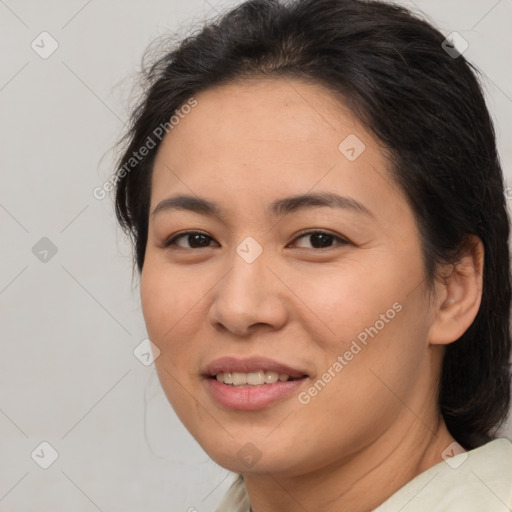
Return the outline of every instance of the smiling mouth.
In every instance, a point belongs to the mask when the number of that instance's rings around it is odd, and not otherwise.
[[[207,392],[216,404],[233,411],[254,411],[264,409],[292,397],[305,385],[310,377],[305,371],[305,367],[293,366],[265,357],[257,356],[238,358],[228,356],[216,359],[207,365],[202,372]]]
[[[289,381],[300,380],[307,377],[306,375],[298,376],[291,376],[285,373],[280,373],[273,371],[258,370],[253,372],[246,373],[238,372],[220,372],[210,377],[217,380],[217,381],[230,386],[237,387],[249,387],[274,384],[278,382],[285,382]]]

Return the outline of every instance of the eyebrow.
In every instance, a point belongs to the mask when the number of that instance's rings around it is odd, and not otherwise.
[[[275,200],[269,206],[268,213],[273,216],[285,215],[296,211],[319,207],[341,208],[370,217],[374,217],[373,213],[365,206],[355,199],[328,192],[319,192],[317,193],[310,193],[287,197]],[[177,210],[186,210],[205,215],[222,217],[222,210],[220,206],[213,202],[203,198],[187,195],[179,195],[162,200],[154,209],[151,214],[153,216],[164,211]]]

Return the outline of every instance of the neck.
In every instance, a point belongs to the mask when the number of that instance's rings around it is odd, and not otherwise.
[[[292,476],[279,473],[251,474],[244,475],[245,483],[253,512],[282,512],[320,510],[327,512],[346,510],[353,512],[367,512],[377,507],[412,479],[443,460],[441,454],[454,440],[440,415],[434,413],[432,421],[427,424],[409,413],[414,422],[398,422],[401,429],[390,430],[357,452],[315,472]]]

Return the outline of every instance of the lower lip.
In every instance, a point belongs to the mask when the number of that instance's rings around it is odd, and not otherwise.
[[[290,381],[279,381],[275,383],[255,386],[233,386],[222,383],[213,378],[206,378],[205,380],[207,389],[215,400],[220,404],[228,408],[236,410],[255,410],[262,409],[297,392],[300,387],[303,386],[307,378]]]

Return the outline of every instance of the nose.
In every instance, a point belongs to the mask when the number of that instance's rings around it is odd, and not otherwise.
[[[246,261],[235,252],[229,269],[215,288],[215,293],[209,311],[209,322],[215,329],[230,333],[237,337],[248,338],[257,331],[278,330],[284,326],[288,318],[286,294],[287,289],[276,275],[275,266],[264,251],[257,259],[251,262]]]

